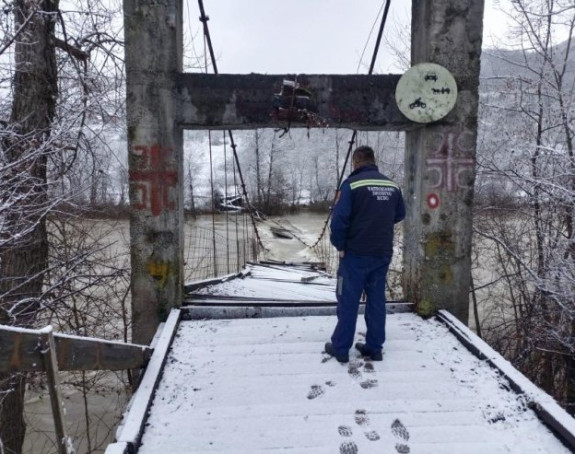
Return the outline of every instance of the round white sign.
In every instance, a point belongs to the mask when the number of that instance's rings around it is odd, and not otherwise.
[[[397,104],[401,112],[410,120],[420,123],[431,123],[445,117],[454,107],[457,97],[457,85],[454,78],[446,68],[433,63],[422,63],[413,66],[401,77],[397,85],[395,95]]]

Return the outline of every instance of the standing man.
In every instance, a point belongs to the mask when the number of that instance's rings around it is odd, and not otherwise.
[[[349,350],[353,343],[361,295],[365,291],[367,297],[365,312],[365,319],[367,327],[365,343],[356,343],[355,347],[361,355],[375,361],[382,361],[382,348],[385,338],[386,305],[385,294],[386,277],[393,253],[394,225],[405,218],[405,206],[399,186],[378,171],[375,161],[373,149],[367,146],[360,146],[352,153],[352,173],[342,184],[333,210],[330,241],[338,251],[340,259],[337,284],[337,323],[330,342],[325,344],[325,352],[341,363],[347,363],[349,359]]]

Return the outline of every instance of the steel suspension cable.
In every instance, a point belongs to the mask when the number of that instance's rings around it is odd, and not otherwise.
[[[209,151],[210,173],[211,199],[211,204],[212,232],[212,238],[213,260],[213,266],[214,276],[218,276],[217,257],[216,238],[215,215],[214,190],[213,169],[212,148],[211,131],[208,131],[209,143]]]
[[[203,24],[204,37],[206,39],[214,72],[216,74],[218,73],[216,61],[212,43],[208,25],[209,17],[205,13],[203,2],[203,0],[198,0],[199,2],[200,14],[201,12],[200,20]],[[208,71],[207,64],[206,66],[206,74]]]
[[[241,268],[240,253],[239,226],[239,222],[245,218],[245,214],[240,215],[238,214],[235,220],[236,249],[236,272],[239,272]],[[234,193],[235,198],[238,196],[237,187],[236,168],[235,161],[232,160],[233,175]],[[247,237],[248,233],[246,229],[245,234]],[[224,133],[224,143],[225,141],[225,131]]]
[[[228,193],[228,171],[227,156],[226,141],[225,132],[224,130],[223,139],[224,168],[225,179],[224,182],[224,191],[225,213],[226,239],[226,257],[227,269],[226,271],[229,275],[230,271],[230,255],[229,232],[229,211],[228,202],[230,199]]]
[[[266,249],[261,240],[250,203],[237,153],[235,141],[234,140],[232,131],[228,129],[228,134],[230,138],[230,141],[233,152],[234,159],[236,163],[244,197],[245,197],[247,207],[250,213],[250,216],[258,244],[263,248]],[[208,22],[209,18],[205,13],[203,2],[203,0],[198,0],[201,15],[200,20],[203,24],[203,28],[207,43],[213,68],[216,75],[218,72],[215,56],[207,22]]]
[[[214,186],[213,167],[213,162],[212,143],[211,132],[209,129],[208,132],[209,154],[210,172],[211,203],[212,236],[212,240],[213,270],[214,276],[218,276],[217,257],[216,231],[215,220]],[[204,35],[204,53],[205,69],[207,73],[207,62],[206,49],[207,39]]]
[[[357,130],[353,130],[352,136],[349,142],[348,152],[347,152],[343,167],[336,187],[335,194],[330,211],[327,217],[319,237],[312,247],[317,246],[322,239],[326,232],[335,202],[336,202],[339,189],[343,180],[345,172],[357,135]],[[380,44],[390,8],[391,0],[386,0],[385,7],[377,38],[368,73],[368,75],[372,75],[379,50]]]
[[[387,0],[379,31],[374,50],[368,74],[371,75],[373,72],[375,64],[379,50],[379,48],[383,34],[389,11],[391,2],[391,0]]]
[[[258,243],[262,248],[266,249],[261,240],[254,216],[254,210],[252,209],[247,191],[237,152],[237,147],[235,143],[232,131],[228,129],[228,134],[230,138],[230,143],[232,148],[234,159],[236,163],[237,170],[241,185],[243,194],[245,198],[247,206]]]

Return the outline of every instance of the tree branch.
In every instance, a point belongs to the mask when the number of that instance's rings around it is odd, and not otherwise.
[[[25,20],[20,27],[12,37],[0,50],[0,55],[2,55],[13,43],[16,39],[23,31],[35,15],[37,11],[33,11]]]
[[[66,52],[73,57],[80,61],[85,62],[89,59],[89,54],[86,52],[76,47],[71,45],[65,41],[58,38],[54,36],[54,42],[56,47]]]

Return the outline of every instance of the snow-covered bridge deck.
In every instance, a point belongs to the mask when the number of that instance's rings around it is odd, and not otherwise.
[[[539,391],[464,327],[444,313],[439,319],[424,320],[412,313],[397,313],[388,315],[388,337],[382,362],[364,361],[355,351],[348,365],[341,365],[323,352],[324,344],[329,338],[335,322],[334,315],[286,316],[263,318],[238,318],[246,313],[220,310],[213,312],[214,319],[193,319],[199,312],[184,309],[151,405],[138,453],[245,453],[268,452],[356,454],[361,453],[550,453],[557,454],[571,452],[529,407],[541,407],[569,441],[575,432],[573,420],[547,396]],[[218,305],[231,303],[231,294],[241,296],[240,287],[258,286],[248,278],[221,284]],[[293,302],[293,294],[280,284],[295,285],[302,270],[289,269],[284,278],[274,279],[271,291]],[[139,444],[140,433],[132,442],[125,437],[135,432],[128,412],[126,425],[119,431],[119,443],[108,448],[107,454],[123,452],[130,443]],[[270,298],[265,292],[240,297],[243,304],[253,295],[268,306]],[[469,351],[460,338],[489,359],[480,359]],[[331,284],[314,278],[316,290],[303,283],[313,292]],[[360,341],[365,325],[360,317],[357,337]],[[491,366],[490,362],[500,367],[512,382]],[[140,406],[137,395],[131,409]],[[512,387],[522,388],[524,394],[513,391]],[[319,293],[307,301],[317,302]]]

